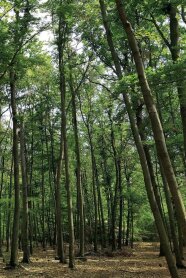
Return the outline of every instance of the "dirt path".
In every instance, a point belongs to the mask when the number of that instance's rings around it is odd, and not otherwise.
[[[63,265],[54,260],[54,251],[50,250],[43,252],[38,250],[32,258],[32,262],[28,265],[24,265],[14,270],[5,270],[4,268],[5,264],[0,260],[0,278],[5,277],[33,277],[35,278],[40,277],[53,278],[57,277],[86,278],[98,277],[103,278],[111,277],[118,278],[122,277],[127,278],[166,278],[170,277],[165,260],[164,258],[158,258],[158,248],[157,244],[151,243],[139,243],[141,244],[136,244],[132,254],[130,250],[125,251],[121,254],[116,254],[112,257],[108,256],[89,256],[87,262],[77,261],[76,264],[76,270],[69,270],[67,265]],[[179,270],[180,278],[186,278],[186,270]]]

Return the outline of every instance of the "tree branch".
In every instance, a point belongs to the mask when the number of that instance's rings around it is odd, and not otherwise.
[[[151,15],[152,21],[158,32],[161,37],[166,45],[170,50],[171,46],[171,45],[167,39],[164,35],[162,31],[156,21],[152,13],[149,15]]]

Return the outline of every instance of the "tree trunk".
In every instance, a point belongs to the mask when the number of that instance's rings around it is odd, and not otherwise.
[[[30,254],[29,253],[29,246],[28,241],[29,243],[28,234],[28,193],[27,174],[26,160],[25,153],[25,146],[24,133],[24,129],[23,124],[21,124],[20,131],[20,152],[21,162],[22,182],[22,200],[23,204],[22,211],[22,239],[23,257],[22,262],[25,263],[29,263],[29,258]]]
[[[106,243],[105,226],[105,222],[104,218],[103,205],[101,192],[99,179],[98,174],[98,170],[97,168],[95,156],[94,157],[94,165],[95,171],[94,169],[95,174],[95,178],[97,187],[98,205],[100,210],[100,225],[101,231],[102,247],[104,248],[106,247]]]
[[[8,197],[9,201],[8,202],[7,213],[8,211],[7,215],[6,230],[6,252],[9,252],[10,244],[10,230],[11,210],[11,206],[12,190],[12,186],[13,170],[13,155],[11,161],[10,178],[9,182]]]
[[[66,113],[65,101],[66,91],[65,77],[64,66],[64,58],[63,54],[66,40],[66,24],[63,20],[61,15],[59,19],[58,40],[58,44],[59,66],[60,82],[61,104],[61,110],[62,132],[62,136],[64,147],[64,153],[65,175],[65,183],[67,194],[68,217],[69,231],[69,265],[70,269],[75,267],[74,252],[74,228],[73,217],[72,196],[72,190],[70,181],[69,170],[68,144],[67,139],[67,134]]]
[[[118,198],[119,182],[119,178],[120,173],[119,172],[118,157],[115,145],[115,137],[113,127],[113,122],[111,116],[111,111],[109,111],[108,116],[109,116],[111,131],[110,138],[111,136],[111,144],[114,158],[115,170],[115,180],[116,178],[115,185],[114,196],[113,200],[112,211],[112,219],[111,217],[112,223],[111,229],[112,239],[112,249],[113,251],[116,250],[116,230],[115,232],[116,226],[116,217],[118,202]]]
[[[76,93],[74,90],[73,85],[72,74],[70,71],[70,85],[72,97],[72,112],[73,122],[74,134],[75,144],[76,164],[76,168],[77,188],[77,195],[78,205],[79,227],[80,247],[79,253],[80,257],[84,257],[84,212],[83,199],[83,195],[81,181],[81,167],[80,148],[78,131],[78,127],[76,111]]]
[[[41,209],[42,221],[41,220],[42,230],[42,246],[44,252],[46,250],[46,246],[45,229],[45,183],[44,185],[45,181],[44,162],[44,144],[43,139],[44,141],[43,134],[41,134],[42,151],[41,172],[41,207],[42,205]],[[42,119],[41,126],[43,126],[43,121]]]
[[[4,155],[3,153],[1,160],[1,174],[0,189],[0,256],[1,258],[3,254],[2,251],[2,241],[3,243],[2,234],[2,227],[3,229],[2,221],[3,223],[2,218],[2,205],[1,201],[3,188],[4,178]]]
[[[32,194],[32,183],[33,171],[34,153],[34,143],[33,126],[33,122],[31,125],[31,145],[30,150],[31,154],[30,154],[29,169],[29,177],[28,192],[28,196],[31,200]],[[31,256],[33,253],[33,221],[34,223],[33,218],[32,212],[33,208],[33,201],[29,200],[28,203],[28,209],[29,227],[29,235],[30,251]]]
[[[10,85],[11,101],[13,128],[13,148],[12,153],[13,151],[14,172],[14,189],[15,195],[14,208],[14,212],[13,227],[12,231],[11,252],[10,261],[9,263],[11,267],[15,267],[18,263],[18,248],[19,228],[20,208],[20,196],[19,175],[19,161],[18,140],[18,125],[16,99],[16,87],[15,85],[16,81],[15,72],[13,68],[11,68],[10,73]]]
[[[97,233],[98,229],[98,210],[97,193],[96,189],[95,172],[95,161],[93,145],[92,140],[92,135],[90,131],[89,124],[85,125],[87,126],[89,141],[91,153],[91,158],[92,176],[92,182],[93,190],[94,208],[94,251],[97,252],[98,242],[98,237]]]
[[[57,237],[57,256],[59,259],[61,263],[65,263],[64,245],[63,241],[62,224],[61,203],[61,171],[62,167],[63,151],[63,147],[62,128],[62,122],[61,120],[61,125],[60,144],[60,153],[57,165],[56,175],[55,182],[55,193],[56,211],[56,219]]]

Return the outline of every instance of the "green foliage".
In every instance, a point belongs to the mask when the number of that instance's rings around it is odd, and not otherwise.
[[[65,77],[67,128],[70,180],[72,187],[73,209],[76,226],[75,230],[77,234],[78,227],[77,178],[76,174],[77,168],[75,149],[75,142],[72,117],[72,88],[75,92],[78,133],[80,143],[81,177],[84,199],[85,222],[88,228],[94,226],[93,175],[91,150],[94,154],[97,174],[96,189],[100,188],[104,218],[108,231],[111,220],[111,213],[117,180],[116,161],[121,163],[121,192],[117,192],[116,221],[116,232],[119,225],[119,201],[123,198],[124,207],[123,212],[123,221],[126,225],[128,214],[128,209],[132,209],[134,226],[134,239],[139,240],[157,240],[157,234],[145,191],[143,178],[140,163],[130,127],[125,105],[123,101],[122,93],[128,92],[132,104],[133,112],[135,116],[141,99],[141,94],[133,58],[115,8],[115,1],[106,1],[108,21],[113,38],[114,44],[123,72],[123,78],[118,82],[105,33],[100,12],[99,1],[47,1],[44,5],[32,0],[27,15],[25,10],[28,1],[17,1],[14,8],[14,1],[0,1],[1,8],[0,13],[0,88],[1,96],[0,111],[11,106],[10,99],[9,68],[13,65],[16,72],[16,86],[17,94],[16,103],[18,111],[18,122],[24,122],[25,128],[26,153],[29,191],[29,212],[33,218],[33,222],[35,226],[35,240],[41,237],[42,222],[41,217],[42,211],[45,218],[44,228],[47,235],[49,234],[47,220],[51,229],[55,231],[55,209],[56,172],[60,155],[61,113],[60,79],[59,74],[58,32],[61,27],[65,42],[62,49]],[[162,10],[166,1],[136,1],[132,0],[127,2],[126,9],[131,20],[140,49],[149,83],[151,87],[154,99],[160,114],[168,148],[178,177],[178,182],[184,197],[185,195],[185,161],[183,149],[183,136],[179,105],[178,86],[185,86],[186,61],[185,50],[185,28],[180,24],[180,57],[176,63],[172,63],[170,52],[153,24],[151,14],[154,16],[167,40],[170,41],[168,15]],[[12,141],[12,124],[6,123],[10,116],[10,112],[5,121],[0,117],[0,148],[1,152],[0,161],[5,158],[4,168],[0,163],[0,170],[2,185],[2,195],[0,201],[0,205],[12,213],[13,207],[13,198]],[[157,156],[154,146],[154,141],[146,109],[143,106],[142,115],[143,124],[142,128],[147,138],[142,142],[149,148],[156,180],[161,186],[161,178],[157,164]],[[36,17],[36,11],[40,13],[46,12],[51,15],[51,23],[49,27],[49,32],[53,32],[52,51],[44,50],[38,36],[31,37],[33,33],[37,33],[44,22],[44,18],[39,21]],[[65,185],[65,177],[64,161],[62,161],[61,192],[61,203],[64,232],[68,234],[67,196]],[[170,1],[177,6],[179,10],[184,1]],[[166,207],[163,193],[163,205]],[[44,193],[41,191],[44,183]],[[20,183],[22,189],[21,174]],[[44,208],[42,203],[44,197]]]

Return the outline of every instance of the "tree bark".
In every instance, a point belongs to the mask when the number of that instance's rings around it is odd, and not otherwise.
[[[23,207],[22,214],[22,239],[23,257],[22,262],[25,263],[29,263],[29,255],[30,257],[29,250],[29,246],[28,241],[29,243],[28,234],[28,193],[27,174],[26,160],[25,153],[25,148],[24,129],[23,124],[21,124],[20,131],[20,152],[21,162],[22,182],[22,203],[23,201],[22,209]]]
[[[77,116],[76,99],[76,93],[74,90],[73,85],[72,74],[70,71],[70,85],[72,97],[72,112],[73,122],[74,134],[75,144],[76,164],[76,168],[77,188],[77,194],[78,206],[79,224],[79,228],[80,246],[79,255],[80,257],[84,257],[84,246],[85,242],[84,229],[84,215],[83,194],[81,182],[81,167],[80,148],[78,130]]]
[[[6,252],[9,252],[10,244],[10,231],[11,209],[11,203],[12,191],[12,187],[13,171],[13,157],[12,155],[11,161],[10,178],[9,183],[8,196],[8,200],[9,198],[7,209],[8,213],[7,214],[6,231]]]
[[[18,263],[18,247],[19,229],[20,207],[20,196],[19,175],[19,160],[18,139],[18,126],[16,98],[16,78],[14,68],[13,70],[13,66],[10,71],[10,85],[11,101],[13,128],[13,148],[12,153],[13,151],[14,172],[14,191],[15,193],[14,210],[13,228],[12,231],[11,252],[10,261],[9,263],[11,267],[15,267]]]
[[[62,166],[63,152],[63,148],[62,129],[62,123],[61,121],[61,125],[60,144],[60,153],[57,165],[55,183],[55,196],[56,208],[56,212],[57,238],[57,256],[59,259],[61,263],[65,263],[64,245],[63,240],[63,235],[62,230],[63,232],[62,225],[61,204],[61,172]]]
[[[1,161],[1,173],[0,188],[0,200],[1,202],[3,188],[4,180],[4,154],[2,154]],[[4,256],[3,255],[2,248],[2,241],[3,243],[2,234],[2,205],[0,202],[0,257]]]
[[[58,40],[58,45],[59,67],[60,82],[61,104],[61,109],[62,131],[62,136],[64,147],[64,153],[65,175],[65,185],[67,193],[68,218],[69,230],[69,265],[70,269],[75,267],[74,251],[74,227],[73,216],[72,195],[72,190],[70,181],[69,170],[68,144],[67,140],[67,136],[66,109],[65,105],[66,87],[65,79],[64,64],[64,50],[66,39],[66,24],[63,20],[61,15],[59,19]]]
[[[91,153],[91,158],[92,176],[92,182],[93,190],[94,208],[94,251],[97,252],[98,242],[98,237],[97,233],[98,229],[98,210],[97,193],[96,187],[95,172],[95,161],[93,145],[92,140],[92,135],[90,129],[89,124],[85,125],[87,126],[89,141]]]

